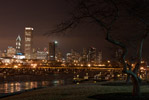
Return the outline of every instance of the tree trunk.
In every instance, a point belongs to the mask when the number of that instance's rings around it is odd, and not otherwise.
[[[132,77],[133,90],[132,95],[135,96],[140,97],[141,96],[140,89],[140,83],[137,77],[133,76]]]

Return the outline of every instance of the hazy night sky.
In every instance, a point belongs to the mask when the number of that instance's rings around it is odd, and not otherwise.
[[[34,28],[33,38],[34,36],[33,43],[34,43],[33,47],[35,48],[39,47],[40,48],[48,47],[48,42],[50,41],[57,40],[59,43],[59,47],[64,53],[69,52],[71,48],[75,50],[80,51],[84,48],[88,48],[91,46],[93,46],[97,48],[97,50],[101,50],[103,51],[103,55],[106,56],[110,54],[106,52],[110,51],[109,50],[108,46],[111,44],[105,41],[107,40],[104,40],[104,33],[102,33],[102,31],[98,26],[94,25],[81,25],[77,28],[71,31],[69,31],[69,35],[63,36],[52,36],[46,37],[48,36],[43,36],[43,34],[49,32],[56,25],[67,18],[69,11],[70,7],[66,1],[64,0],[1,0],[0,7],[0,50],[8,49],[6,47],[11,46],[15,47],[15,42],[17,35],[21,35],[23,42],[24,40],[24,29],[26,26],[30,26]],[[147,39],[145,44],[146,48],[145,48],[148,52],[149,48],[147,48],[148,43]],[[122,26],[125,26],[129,23],[127,23],[122,22]],[[127,30],[130,28],[125,28],[121,30]],[[86,28],[83,27],[87,26],[86,27]]]

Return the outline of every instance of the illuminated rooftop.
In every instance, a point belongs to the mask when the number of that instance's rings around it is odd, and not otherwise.
[[[35,30],[31,27],[25,27],[25,30]]]

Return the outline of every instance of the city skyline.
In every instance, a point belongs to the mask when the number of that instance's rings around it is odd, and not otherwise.
[[[8,45],[7,48],[6,48],[3,50],[0,51],[2,52],[6,52],[4,51],[8,50],[8,48],[16,48],[16,53],[21,53],[27,54],[32,51],[33,53],[33,50],[38,50],[36,51],[40,50],[38,51],[44,51],[45,47],[47,49],[49,48],[49,43],[54,42],[52,43],[58,42],[55,44],[58,44],[58,47],[57,47],[60,51],[61,49],[59,46],[59,42],[55,40],[50,40],[45,43],[46,44],[48,44],[48,45],[41,48],[37,46],[33,45],[35,46],[32,46],[36,41],[35,42],[33,37],[35,37],[35,35],[33,31],[35,31],[33,27],[28,27],[30,26],[26,27],[25,26],[24,33],[23,35],[19,35],[16,37],[16,41],[12,40],[15,42],[10,42],[14,44],[12,45]],[[65,58],[67,53],[70,53],[73,48],[69,48],[71,49],[67,50],[68,52],[63,53],[63,57]],[[73,49],[75,50],[75,51],[80,53],[82,52],[84,48],[80,48],[80,50]],[[90,49],[88,48],[92,47],[94,46],[90,46],[86,49]],[[28,51],[26,51],[26,49],[31,49]],[[31,47],[31,48],[27,46],[30,45]],[[20,49],[19,52],[18,52],[18,48]],[[27,41],[31,41],[31,45],[30,42]],[[101,51],[101,50],[102,49],[98,50]]]
[[[93,64],[97,63],[101,63],[102,61],[102,51],[97,51],[95,47],[91,47],[86,49],[87,48],[82,48],[82,51],[80,52],[77,51],[72,49],[68,52],[65,54],[62,53],[60,49],[58,43],[59,45],[58,41],[52,41],[48,42],[48,47],[44,48],[34,48],[32,44],[37,41],[33,41],[34,33],[34,28],[32,27],[25,27],[24,30],[24,38],[23,40],[19,34],[16,38],[16,47],[8,46],[7,50],[3,51],[0,52],[0,57],[6,59],[4,58],[17,59],[26,59],[31,60],[29,59],[38,60],[45,60],[56,61],[60,62],[65,61],[69,63],[73,63],[71,62],[78,63],[83,63],[82,66],[87,64],[88,63]],[[99,56],[98,54],[99,52]],[[23,42],[25,43],[22,43]],[[22,48],[23,47],[25,48]]]
[[[34,36],[33,41],[41,40],[39,43],[35,42],[33,43],[33,47],[37,48],[41,48],[48,47],[48,42],[56,40],[59,41],[59,47],[63,51],[61,52],[66,53],[70,51],[70,49],[74,49],[78,51],[82,51],[82,47],[84,48],[88,48],[91,46],[93,46],[100,50],[107,47],[103,44],[103,41],[106,42],[106,45],[108,44],[102,35],[97,35],[98,33],[96,27],[86,31],[86,29],[80,28],[85,26],[81,26],[73,31],[68,32],[68,35],[64,36],[63,35],[49,36],[45,36],[43,35],[53,29],[55,25],[64,19],[68,15],[69,11],[67,8],[71,6],[64,0],[58,1],[60,0],[43,0],[41,5],[41,1],[36,1],[36,4],[34,1],[36,0],[28,1],[23,1],[15,0],[12,2],[8,0],[6,0],[1,2],[0,7],[1,16],[0,17],[1,24],[0,25],[0,50],[5,50],[8,46],[12,46],[15,47],[15,40],[18,35],[20,35],[24,40],[24,27],[29,26],[34,27]],[[29,6],[24,6],[27,5]],[[91,26],[86,26],[89,27]]]

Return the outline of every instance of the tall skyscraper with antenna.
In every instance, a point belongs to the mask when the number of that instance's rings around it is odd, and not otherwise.
[[[21,38],[19,34],[18,37],[16,39],[16,53],[21,53]]]

